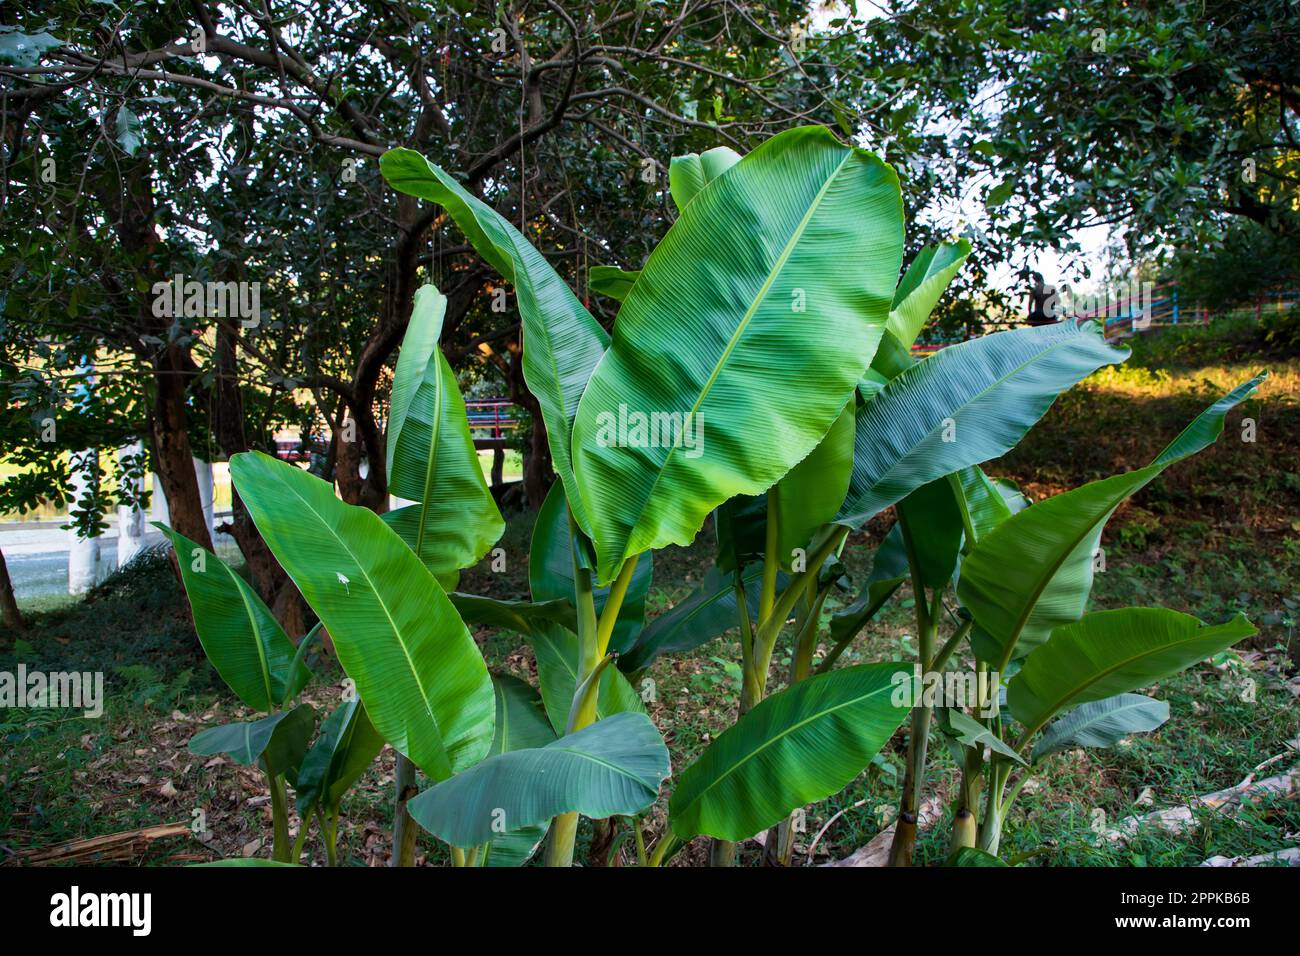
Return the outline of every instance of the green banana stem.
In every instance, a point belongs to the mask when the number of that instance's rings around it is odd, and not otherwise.
[[[995,856],[998,854],[1002,829],[1004,804],[1003,793],[1010,770],[1008,763],[996,761],[991,765],[992,781],[987,793],[985,815],[980,825],[978,842],[979,848]]]
[[[935,671],[941,671],[953,654],[973,628],[973,620],[967,620],[961,625],[941,648],[934,658],[931,664],[931,669]]]
[[[862,627],[845,636],[838,640],[816,668],[815,673],[820,674],[829,672],[848,647],[857,637],[861,633]]]
[[[747,596],[743,583],[742,568],[739,564],[734,574],[734,591],[736,599],[742,659],[742,685],[739,703],[739,715],[743,717],[759,700],[758,684],[755,672],[754,633],[749,614]],[[709,859],[709,867],[733,867],[736,861],[737,846],[734,842],[711,837]]]
[[[337,866],[337,842],[339,809],[336,807],[322,814],[321,821],[327,858],[327,866],[332,867]]]
[[[781,629],[797,602],[810,587],[815,587],[820,569],[825,560],[837,549],[848,533],[848,528],[828,524],[819,534],[805,570],[796,575],[791,583],[777,600],[771,612],[766,619],[761,619],[755,639],[754,668],[760,692],[759,700],[765,692],[766,680],[772,654]]]
[[[300,863],[306,839],[311,821],[316,812],[317,806],[313,804],[308,807],[301,820],[298,834],[294,841],[290,863]]]
[[[805,605],[798,623],[790,671],[790,685],[812,676],[811,662],[816,645],[820,613],[831,587],[827,586],[818,590],[815,596],[811,588],[805,592]],[[788,867],[792,863],[794,844],[793,813],[775,826],[770,828],[765,843],[765,861],[770,865]]]
[[[652,853],[648,862],[648,867],[660,867],[676,847],[678,841],[675,835],[670,831],[662,834]]]
[[[775,592],[780,563],[780,557],[776,553],[779,543],[778,485],[773,485],[767,493],[767,511],[762,585],[758,609],[760,622],[771,614],[775,601]]]
[[[977,838],[978,811],[983,769],[983,761],[980,747],[973,746],[966,749],[960,787],[954,810],[954,819],[950,843],[950,853],[965,847],[975,847]]]
[[[648,863],[648,858],[641,818],[633,816],[628,818],[631,823],[635,841],[637,860],[638,866],[642,867],[646,867]]]
[[[409,867],[414,865],[414,854],[418,832],[416,824],[410,816],[407,807],[408,801],[418,794],[415,766],[406,756],[398,752],[396,756],[395,775],[395,799],[393,840],[390,867]]]
[[[802,621],[796,640],[794,654],[792,658],[790,683],[794,683],[804,680],[813,674],[812,659],[816,648],[820,614],[830,590],[830,585],[820,589],[815,595],[811,589],[807,592],[810,605]]]
[[[567,720],[566,733],[572,733],[581,728],[579,724],[585,714],[595,714],[601,676],[606,668],[615,661],[617,655],[607,653],[577,687]],[[588,720],[581,726],[588,726],[592,721]]]
[[[904,779],[899,812],[889,858],[889,866],[912,866],[917,836],[920,795],[924,787],[925,765],[933,709],[922,701],[915,703],[912,712]],[[942,589],[935,589],[931,603],[927,601],[925,588],[920,572],[920,567],[907,525],[899,518],[911,575],[918,633],[919,657],[923,674],[930,671],[936,656],[935,649],[939,613],[942,608]]]
[[[597,655],[603,657],[608,651],[608,645],[631,580],[639,559],[639,555],[634,555],[626,561],[612,585],[597,626]]]
[[[272,775],[268,773],[273,821],[273,838],[272,859],[278,862],[291,862],[292,843],[289,837],[287,808],[284,775]]]
[[[570,733],[595,723],[598,693],[586,693],[590,687],[598,687],[600,670],[605,656],[600,649],[600,635],[604,621],[609,620],[606,633],[612,633],[613,621],[618,615],[631,573],[627,565],[634,565],[634,560],[628,561],[620,570],[617,580],[624,581],[621,591],[612,589],[599,621],[596,614],[591,571],[579,561],[579,531],[570,512],[569,521],[571,534],[579,649],[578,674],[568,727]],[[572,865],[578,825],[578,813],[572,812],[559,815],[552,821],[545,857],[545,865],[553,867],[567,867]],[[593,672],[597,680],[590,683]]]

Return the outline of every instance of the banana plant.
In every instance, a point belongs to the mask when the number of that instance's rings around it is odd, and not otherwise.
[[[446,590],[452,590],[462,570],[478,562],[504,531],[504,522],[482,474],[468,425],[463,401],[452,370],[439,346],[447,299],[431,284],[416,290],[411,318],[398,354],[386,440],[387,464],[391,493],[412,503],[382,516]],[[409,866],[413,861],[416,833],[407,811],[407,802],[416,794],[415,766],[399,748],[394,779],[396,783],[392,865]]]
[[[314,776],[312,755],[337,751],[356,773],[332,775],[328,805],[336,821],[342,796],[378,753],[337,740],[328,742],[339,711],[326,720],[324,730],[313,746],[311,742],[316,725],[316,711],[308,704],[292,705],[313,675],[303,661],[316,631],[301,639],[296,649],[272,614],[245,579],[209,551],[165,525],[154,523],[170,540],[192,610],[195,628],[206,656],[228,686],[245,705],[262,716],[255,720],[228,724],[204,730],[191,739],[189,750],[198,755],[224,754],[240,764],[259,766],[267,777],[273,820],[272,859],[283,863],[300,859],[310,814],[302,815],[297,842],[290,841],[286,782],[295,786],[301,810],[314,810],[320,798],[304,805],[304,774]],[[326,845],[332,863],[334,844]]]
[[[983,724],[1004,747],[991,750],[987,759],[980,747],[969,748],[963,761],[962,799],[952,840],[954,850],[974,846],[996,856],[1006,815],[1036,766],[1057,750],[1077,746],[1108,746],[1128,734],[1157,728],[1168,716],[1167,706],[1133,692],[1184,669],[1256,632],[1243,615],[1213,627],[1187,615],[1161,608],[1132,608],[1086,613],[1103,527],[1121,504],[1171,466],[1206,448],[1221,435],[1228,411],[1254,394],[1266,376],[1262,373],[1238,386],[1203,411],[1146,467],[1084,485],[1008,515],[979,540],[963,561],[957,595],[972,623],[970,647],[978,669],[1001,676],[1015,669],[1005,689],[1006,721],[995,695],[980,703],[994,711]],[[979,790],[984,789],[984,813],[977,817]],[[1022,766],[1019,778],[1008,787],[1011,777]]]
[[[675,163],[673,182],[680,215],[636,275],[614,276],[622,302],[611,340],[539,254],[511,225],[466,191],[447,173],[410,150],[392,150],[380,161],[386,179],[398,190],[442,204],[480,254],[515,286],[523,327],[526,383],[539,401],[567,511],[577,631],[573,665],[575,692],[565,729],[573,734],[597,722],[600,678],[616,651],[615,632],[640,566],[656,548],[690,542],[710,512],[739,494],[762,494],[813,451],[853,397],[884,332],[902,248],[901,198],[895,173],[870,152],[844,146],[823,128],[803,128],[777,135],[743,159],[722,150]],[[777,611],[783,620],[842,537],[831,533],[777,599],[775,572],[759,586],[763,637],[775,636]],[[701,428],[704,441],[635,442],[619,431],[628,411]],[[557,816],[548,845],[548,862],[562,866],[572,859],[577,816]],[[866,262],[851,275],[826,271],[821,263],[852,255]],[[797,407],[788,400],[792,381],[803,389]],[[609,588],[598,610],[597,591]]]
[[[340,502],[329,485],[292,466],[255,453],[232,458],[232,476],[269,546],[331,633],[340,662],[354,684],[369,721],[359,738],[372,747],[375,738],[388,741],[399,754],[396,865],[412,862],[415,830],[402,831],[404,813],[447,842],[456,865],[525,863],[547,828],[508,789],[532,786],[534,772],[546,772],[561,790],[548,804],[565,814],[601,806],[609,791],[588,774],[593,763],[571,760],[569,721],[554,714],[589,689],[568,666],[576,640],[566,626],[577,613],[567,601],[539,594],[536,602],[503,602],[447,592],[464,568],[480,559],[499,537],[504,525],[481,474],[456,380],[437,343],[446,301],[430,285],[418,291],[396,368],[387,448],[395,493],[413,503],[381,516]],[[627,723],[592,732],[576,744],[602,753],[617,784],[627,766],[667,768],[667,751],[624,678],[613,670],[591,687],[595,699],[606,688],[613,712],[624,712],[638,735],[630,746],[608,750],[611,740],[630,731]],[[542,692],[506,675],[490,675],[460,612],[472,618],[529,632],[536,648]],[[337,816],[331,786],[349,767],[323,750],[318,761],[327,771],[320,782],[310,776],[301,807],[318,800],[329,839]],[[436,822],[449,814],[462,822],[473,817],[482,840],[459,842],[467,830],[451,831]],[[645,787],[614,802],[618,814],[640,812],[654,797],[658,780],[643,802],[632,806]],[[347,739],[349,725],[342,716],[326,738]],[[434,783],[417,797],[415,769]],[[485,804],[472,804],[467,794],[485,794]]]
[[[909,348],[940,295],[969,252],[969,244],[960,242],[922,251],[894,291],[880,347],[840,417],[811,456],[772,487],[764,502],[732,503],[718,513],[721,565],[760,559],[764,568],[759,623],[747,644],[748,622],[741,621],[743,667],[747,684],[742,692],[741,717],[764,694],[775,641],[790,612],[795,612],[790,687],[814,675],[812,663],[822,607],[839,576],[822,566],[838,551],[846,532],[893,504],[899,521],[881,548],[861,597],[834,620],[834,648],[815,670],[820,676],[831,671],[838,657],[907,577],[914,589],[921,662],[927,668],[943,662],[970,629],[960,623],[941,647],[938,640],[943,595],[953,575],[964,528],[951,483],[961,478],[993,487],[975,466],[1010,449],[1048,408],[1056,395],[1102,365],[1122,358],[1124,353],[1106,347],[1095,327],[1065,326],[994,334],[947,350],[926,363],[913,363]],[[905,833],[921,789],[930,709],[914,708],[899,826]],[[773,576],[796,559],[816,561],[817,575],[795,602],[768,602]],[[792,846],[788,825],[768,835],[774,861],[787,862]],[[726,865],[733,851],[717,833],[714,861]],[[911,856],[905,839],[898,856]],[[1009,510],[999,492],[996,503]]]
[[[660,654],[696,646],[734,626],[741,640],[739,718],[675,779],[667,828],[651,849],[634,823],[639,860],[661,866],[691,838],[712,837],[711,861],[731,864],[737,842],[766,830],[777,863],[792,850],[790,813],[848,786],[906,721],[911,722],[892,862],[911,863],[932,731],[948,741],[964,770],[952,837],[954,864],[995,863],[1003,821],[1028,773],[1057,751],[1160,725],[1168,709],[1133,692],[1251,632],[1243,618],[1213,627],[1163,608],[1086,613],[1093,553],[1106,520],[1127,496],[1218,436],[1225,413],[1259,382],[1246,383],[1202,415],[1149,467],[1032,504],[978,467],[1013,448],[1066,388],[1127,354],[1107,345],[1093,322],[994,333],[913,362],[910,348],[971,247],[962,240],[923,250],[902,272],[902,200],[895,172],[872,153],[840,144],[827,130],[810,126],[776,135],[744,157],[725,149],[673,159],[668,180],[678,217],[638,271],[602,270],[592,285],[621,302],[611,336],[518,229],[415,151],[390,150],[380,165],[394,189],[441,205],[481,256],[515,289],[523,328],[525,383],[537,398],[559,480],[538,513],[529,556],[530,599],[508,601],[456,592],[460,575],[498,540],[503,525],[478,466],[458,387],[438,345],[445,302],[432,286],[419,291],[395,372],[387,451],[394,493],[411,503],[382,516],[340,502],[330,484],[257,452],[234,456],[230,473],[263,538],[328,630],[358,698],[328,717],[316,745],[307,750],[315,713],[288,709],[300,664],[227,572],[225,604],[244,608],[240,653],[217,652],[213,662],[275,721],[214,741],[296,786],[301,814],[317,814],[332,861],[340,795],[383,740],[399,753],[396,863],[411,861],[416,823],[447,845],[454,865],[522,865],[544,841],[548,865],[571,864],[580,819],[634,818],[653,803],[670,771],[667,750],[630,681]],[[711,514],[719,544],[714,569],[683,603],[647,626],[644,607],[657,548],[691,543]],[[839,666],[845,651],[907,580],[915,598],[918,660]],[[816,660],[828,600],[846,584],[841,555],[849,534],[889,508],[897,517],[856,600],[830,617],[831,650]],[[489,670],[466,624],[511,629],[532,645],[538,686]],[[971,658],[977,708],[898,698],[914,672],[961,671]],[[792,664],[781,689],[770,691],[772,660],[787,636]],[[985,682],[1017,669],[1004,699]],[[253,651],[266,673],[233,671]]]

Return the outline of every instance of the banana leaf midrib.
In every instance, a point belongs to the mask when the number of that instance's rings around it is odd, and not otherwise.
[[[223,562],[218,562],[222,568],[232,579],[251,624],[260,664],[268,703],[268,709],[272,708],[278,703],[275,699],[271,686],[271,678],[267,659],[262,641],[262,631],[253,607],[241,586],[242,581],[235,580],[236,576],[233,570]],[[294,674],[286,674],[286,685],[291,688],[294,684]]]
[[[501,702],[500,715],[497,727],[500,739],[500,749],[497,754],[506,754],[509,740],[509,705],[504,688],[494,682],[494,690]]]
[[[627,770],[602,758],[585,751],[578,750],[569,746],[561,747],[551,744],[539,749],[563,753],[607,769],[619,776],[630,780],[647,789],[652,789],[642,778]],[[521,750],[514,753],[522,753]]]
[[[554,339],[549,335],[550,329],[546,322],[536,322],[532,331],[544,334],[548,346],[544,351],[554,374],[553,380],[556,384],[558,393],[554,397],[558,398],[560,409],[567,422],[568,438],[572,441],[572,420],[566,405],[564,396],[559,388],[559,383],[563,380],[557,357]],[[598,338],[607,351],[610,343],[609,335],[584,307],[584,311],[591,318],[595,329],[599,332]],[[513,235],[506,233],[516,255],[522,260],[523,256],[517,241]],[[525,325],[521,325],[522,336],[526,338],[530,329]],[[512,276],[510,280],[517,288],[520,284],[517,276]],[[525,279],[530,289],[530,295],[534,295],[531,280]],[[527,355],[526,341],[523,349]]]
[[[419,523],[416,533],[416,543],[415,554],[423,561],[423,546],[430,500],[438,453],[443,401],[443,374],[441,353],[439,344],[435,341],[433,354],[428,364],[434,366],[435,370],[433,385],[434,391],[434,405],[430,427],[430,439],[425,464],[423,490],[420,506]],[[417,395],[419,386],[415,388]]]

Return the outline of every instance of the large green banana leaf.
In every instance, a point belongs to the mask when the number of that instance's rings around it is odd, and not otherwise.
[[[907,578],[910,573],[900,525],[895,524],[877,549],[870,572],[858,597],[852,604],[831,615],[830,632],[832,639],[838,643],[850,641],[872,619]]]
[[[632,286],[640,274],[640,270],[622,270],[615,266],[599,265],[589,269],[588,286],[591,291],[608,296],[622,302],[630,291]]]
[[[386,180],[398,191],[439,203],[446,209],[479,254],[515,287],[523,329],[523,370],[525,381],[538,402],[546,428],[553,465],[566,490],[577,525],[590,535],[591,527],[574,476],[570,454],[572,422],[587,381],[608,345],[609,337],[538,250],[499,214],[465,190],[453,177],[411,149],[388,150],[381,159],[381,170]]]
[[[732,841],[742,840],[787,817],[790,811],[839,791],[866,767],[911,709],[892,700],[901,678],[910,684],[911,674],[903,664],[883,663],[848,667],[801,681],[758,704],[718,737],[679,778],[668,807],[673,832],[683,841],[701,833]]]
[[[496,714],[495,735],[489,756],[520,750],[543,747],[556,740],[556,734],[552,729],[537,691],[525,681],[509,675],[493,675],[496,698]],[[546,835],[549,825],[547,821],[504,833],[495,833],[484,850],[486,866],[494,867],[522,867],[534,853]]]
[[[1027,728],[1026,737],[1041,729],[1051,718],[1078,705],[1133,691],[1176,673],[1257,632],[1253,625],[1241,614],[1223,624],[1208,627],[1195,617],[1168,609],[1135,607],[1090,613],[1078,621],[1056,627],[1048,641],[1027,656],[1022,667],[1007,685],[1007,705],[1012,716]]]
[[[854,449],[853,435],[855,400],[851,398],[827,433],[809,455],[792,469],[765,495],[739,495],[721,504],[714,512],[714,524],[718,542],[716,565],[724,574],[765,559],[769,500],[775,497],[778,522],[776,558],[782,571],[793,571],[797,548],[806,551],[815,533],[835,516],[844,499],[851,473]]]
[[[1019,493],[990,479],[979,466],[973,466],[948,475],[947,480],[952,489],[954,502],[959,509],[966,534],[962,548],[968,553],[980,540],[1017,511],[1022,510],[1027,504]]]
[[[851,398],[824,437],[807,457],[788,472],[775,486],[776,511],[778,515],[777,556],[782,568],[787,571],[793,570],[793,556],[797,548],[806,551],[816,531],[834,518],[844,501],[853,467],[854,449],[855,399]]]
[[[920,333],[938,301],[969,255],[972,246],[968,240],[961,239],[955,242],[946,241],[934,246],[927,246],[914,258],[896,289],[887,324],[887,330],[904,348],[909,349]]]
[[[383,748],[385,741],[371,723],[359,698],[355,696],[339,705],[323,723],[317,739],[303,760],[295,781],[296,801],[301,817],[315,804],[330,808],[337,807],[346,793],[369,767]]]
[[[1096,325],[1068,323],[1000,332],[947,348],[900,373],[857,411],[855,460],[849,494],[838,520],[854,529],[923,484],[1005,453],[1043,416],[1058,394],[1103,365],[1123,360],[1129,353],[1107,346]]]
[[[393,383],[387,441],[387,460],[391,493],[417,503],[395,511],[385,518],[436,576],[457,571],[474,565],[501,536],[505,525],[485,480],[469,429],[465,406],[453,372],[438,344],[447,300],[433,285],[424,285],[415,294],[413,313],[400,350]]]
[[[650,622],[644,629],[628,652],[619,657],[618,667],[626,673],[633,673],[647,667],[660,654],[693,650],[729,630],[739,626],[737,602],[733,574],[726,574],[715,566],[709,568],[699,586],[685,598]],[[756,563],[745,568],[742,579],[751,622],[757,620],[761,587],[762,567]]]
[[[542,700],[536,689],[522,679],[509,675],[493,675],[496,718],[494,736],[489,756],[519,750],[545,746],[558,738],[548,719]]]
[[[530,634],[536,660],[541,694],[547,714],[556,733],[563,734],[567,728],[570,710],[577,686],[579,651],[577,635],[555,624],[539,624]],[[644,704],[618,667],[606,667],[600,678],[596,709],[598,720],[619,712],[644,712]]]
[[[533,634],[538,627],[546,623],[557,624],[576,632],[576,613],[571,601],[558,599],[540,602],[491,598],[459,592],[449,592],[448,597],[465,623],[472,626],[487,626],[511,630],[526,636]]]
[[[424,791],[407,804],[412,817],[429,832],[453,846],[469,847],[483,844],[498,834],[541,824],[562,813],[578,812],[596,819],[639,812],[655,801],[659,786],[669,772],[669,755],[657,730],[645,714],[620,713],[540,747],[501,753]]]
[[[620,311],[613,343],[586,386],[573,426],[575,467],[598,558],[598,583],[609,583],[630,556],[671,544],[690,544],[709,511],[736,495],[763,492],[812,451],[851,397],[883,333],[901,256],[902,214],[897,176],[872,153],[843,146],[824,128],[808,127],[775,135],[695,196],[649,258]],[[836,261],[853,261],[853,269],[827,268]]]
[[[355,683],[371,722],[386,740],[436,781],[480,760],[487,752],[493,733],[493,690],[486,666],[474,641],[434,577],[407,546],[371,511],[339,501],[331,485],[293,466],[256,452],[232,457],[231,475],[259,530],[272,552],[328,629],[343,668]]]
[[[1169,703],[1138,694],[1126,693],[1083,704],[1048,726],[1033,748],[1033,761],[1036,762],[1053,753],[1072,747],[1110,747],[1123,738],[1135,733],[1151,731],[1165,723],[1169,717]]]
[[[240,764],[249,765],[261,762],[272,776],[295,771],[303,759],[315,725],[315,711],[310,705],[302,704],[289,711],[281,711],[255,721],[232,723],[208,729],[196,735],[189,743],[189,752],[202,756],[225,753]]]
[[[283,701],[296,695],[312,676],[301,660],[290,678],[296,649],[252,586],[212,553],[161,523],[153,522],[172,542],[191,609],[197,635],[209,660],[233,692],[251,709],[265,713],[275,710]]]
[[[673,157],[669,166],[669,179],[670,195],[677,208],[681,210],[710,183],[740,161],[741,156],[729,147],[722,146],[708,150],[701,154],[690,153]]]
[[[570,532],[564,489],[557,483],[552,486],[536,517],[529,553],[529,578],[533,601],[540,604],[556,601],[573,602],[575,597],[573,554],[573,537]],[[620,653],[632,645],[644,624],[646,598],[653,578],[653,555],[644,553],[638,561],[618,613],[608,650]],[[595,588],[593,596],[598,616],[602,613],[611,590],[607,586]]]
[[[953,577],[963,538],[963,525],[957,497],[946,476],[920,486],[897,503],[897,512],[905,543],[909,543],[915,555],[920,579],[924,587],[936,590],[944,589]]]
[[[1166,467],[1203,449],[1219,437],[1227,411],[1253,393],[1263,379],[1262,375],[1240,385],[1201,413],[1148,467],[1093,482],[1044,500],[1013,515],[981,539],[963,562],[957,595],[976,620],[978,633],[972,645],[979,658],[993,662],[1008,656],[1021,657],[1043,643],[1055,626],[1077,620],[1084,613],[1094,574],[1094,559],[1104,525],[1121,503],[1160,474]]]

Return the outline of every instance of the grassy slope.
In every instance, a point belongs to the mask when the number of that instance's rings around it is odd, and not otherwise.
[[[1180,837],[1149,833],[1126,845],[1095,848],[1091,827],[1099,809],[1110,824],[1138,809],[1145,790],[1157,809],[1239,782],[1300,733],[1293,677],[1298,648],[1293,639],[1300,578],[1300,361],[1270,362],[1273,375],[1257,400],[1231,414],[1225,435],[1215,447],[1174,469],[1122,509],[1106,529],[1106,572],[1098,576],[1093,606],[1166,605],[1218,622],[1241,608],[1260,626],[1261,635],[1223,668],[1200,665],[1155,689],[1172,707],[1170,723],[1117,749],[1062,753],[1018,802],[1003,845],[1007,855],[1035,853],[1034,862],[1061,865],[1193,865],[1209,856],[1257,853],[1293,844],[1300,827],[1300,803],[1264,803],[1238,821],[1207,816],[1197,833]],[[183,601],[165,568],[154,567],[101,590],[93,601],[41,613],[17,654],[0,650],[0,670],[12,670],[18,659],[40,669],[103,669],[110,697],[105,717],[97,721],[20,711],[0,712],[0,844],[12,849],[158,822],[188,820],[195,806],[206,811],[212,849],[175,840],[150,852],[151,863],[234,854],[270,830],[266,794],[256,773],[226,764],[205,765],[185,752],[184,742],[200,728],[243,716],[197,650]],[[1208,401],[1261,366],[1249,337],[1205,339],[1194,333],[1140,340],[1128,365],[1096,376],[1061,400],[1017,451],[988,467],[1040,497],[1146,462]],[[650,710],[669,741],[675,767],[682,767],[735,718],[737,644],[724,638],[686,657],[657,660],[650,672],[658,695]],[[865,802],[837,819],[818,846],[817,861],[845,855],[877,833],[901,777],[901,734],[872,769],[838,796],[807,809],[807,841],[837,810]],[[392,761],[386,755],[348,799],[340,839],[344,860],[380,863],[386,851]],[[682,598],[708,567],[711,535],[706,532],[693,547],[657,554],[651,614]],[[505,573],[469,572],[462,589],[524,597],[530,516],[518,516],[507,529]],[[911,655],[910,598],[905,590],[845,662]],[[530,650],[510,634],[480,634],[493,666],[528,677],[534,668]],[[878,522],[849,543],[848,564],[863,574],[884,525]],[[957,779],[950,759],[936,745],[932,793],[946,799]],[[943,822],[921,841],[921,858],[937,863],[947,847]],[[311,695],[325,709],[337,698],[339,673],[325,664],[326,686]],[[1243,417],[1256,420],[1257,442],[1241,441]],[[704,849],[698,842],[683,854],[700,863]],[[1290,758],[1273,764],[1261,776],[1294,764]],[[1246,677],[1255,682],[1254,701],[1246,700]],[[442,852],[426,840],[430,858]]]

